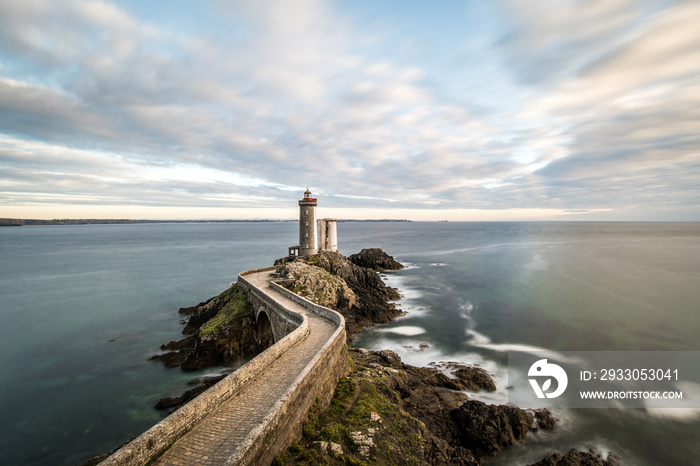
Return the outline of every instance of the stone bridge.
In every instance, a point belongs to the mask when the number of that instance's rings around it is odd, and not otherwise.
[[[100,464],[105,466],[120,465],[269,465],[274,456],[300,437],[302,424],[317,397],[324,407],[329,403],[338,380],[349,372],[344,318],[338,313],[310,302],[275,283],[271,275],[273,267],[242,272],[238,277],[238,284],[243,287],[256,312],[258,330],[272,332],[276,343],[218,383],[147,431],[118,450]]]

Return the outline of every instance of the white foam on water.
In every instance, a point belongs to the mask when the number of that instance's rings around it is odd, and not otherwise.
[[[696,420],[700,418],[700,408],[646,408],[646,412],[650,415],[659,418],[671,419],[677,421],[684,421],[688,422]]]
[[[535,354],[554,360],[562,362],[581,362],[567,357],[555,351],[550,350],[546,348],[529,345],[514,343],[501,343],[503,344],[492,343],[490,338],[472,329],[467,329],[466,334],[472,338],[469,342],[471,345],[499,352],[509,352],[507,351]]]
[[[421,297],[422,297],[422,293],[416,289],[412,289],[404,287],[405,288],[399,289],[399,293],[402,298],[398,301],[402,303],[414,301]]]
[[[689,406],[687,407],[663,408],[655,408],[647,407],[646,411],[651,415],[658,418],[665,418],[680,421],[693,421],[700,418],[700,407],[696,406]],[[688,381],[680,381],[675,384],[675,390],[682,391],[684,399],[674,400],[673,402],[678,405],[689,404],[697,405],[697,400],[700,400],[700,384]],[[650,399],[647,403],[652,403]]]
[[[459,306],[459,311],[460,317],[461,317],[470,322],[474,322],[471,314],[474,308],[473,304],[470,302],[465,302]]]
[[[549,268],[549,262],[543,259],[542,255],[538,253],[534,253],[531,261],[523,265],[523,269],[528,270],[533,270],[537,271],[541,270],[545,270]]]
[[[416,264],[409,262],[405,262],[397,258],[396,260],[403,265],[403,269],[400,270],[414,269],[417,269],[422,268]]]
[[[406,277],[392,272],[390,272],[382,275],[382,279],[386,285],[398,290],[400,297],[398,300],[394,301],[395,305],[404,312],[404,315],[399,317],[397,320],[417,312],[426,312],[428,308],[423,305],[419,305],[416,301],[423,297],[422,292],[405,284]]]
[[[394,327],[378,329],[375,331],[382,333],[393,333],[406,336],[413,336],[423,334],[427,331],[423,328],[415,326],[400,326],[398,327]]]

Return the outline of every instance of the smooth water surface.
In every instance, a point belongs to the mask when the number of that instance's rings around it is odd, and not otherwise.
[[[423,244],[415,245],[398,235],[393,247],[385,246],[410,268],[388,275],[388,281],[403,290],[402,308],[409,313],[395,322],[366,330],[354,344],[372,349],[389,348],[399,353],[405,362],[422,366],[438,361],[477,362],[495,374],[500,390],[493,394],[473,394],[475,398],[494,403],[507,403],[507,351],[553,350],[558,351],[629,350],[700,351],[700,311],[700,286],[700,223],[494,223],[450,224],[415,224]],[[621,455],[629,465],[695,464],[700,432],[700,410],[569,409],[556,412],[562,419],[554,431],[527,437],[527,448],[513,448],[488,463],[502,465],[534,463],[556,450],[564,455],[570,448],[612,450]]]
[[[161,418],[152,407],[159,398],[182,392],[194,374],[165,369],[158,363],[148,361],[161,344],[182,337],[178,308],[199,303],[225,290],[242,270],[270,265],[297,241],[297,223],[60,225],[0,229],[0,319],[0,413],[0,453],[3,463],[27,465],[69,465],[114,448],[145,430]],[[506,350],[698,350],[700,329],[700,223],[367,223],[341,222],[338,226],[340,252],[349,255],[367,247],[380,247],[410,267],[387,275],[387,281],[404,293],[400,305],[408,314],[394,322],[364,331],[353,344],[373,349],[392,348],[408,363],[423,365],[443,360],[479,363],[494,373],[501,388],[505,387]],[[555,431],[529,436],[526,447],[512,449],[489,464],[529,464],[556,450],[565,453],[571,447],[613,449],[630,464],[691,464],[696,460],[700,423],[697,412],[581,409],[559,411],[561,420]],[[475,395],[488,402],[504,402],[502,389],[494,394]]]
[[[185,383],[198,375],[165,368],[159,363],[148,361],[164,342],[182,338],[178,308],[197,304],[225,290],[242,270],[268,265],[285,254],[288,240],[296,235],[296,223],[233,223],[229,224],[163,224],[47,226],[0,228],[0,294],[2,298],[0,334],[0,410],[3,414],[0,426],[0,456],[3,464],[30,465],[74,464],[93,455],[109,451],[151,427],[162,418],[153,407],[159,398],[184,391]]]

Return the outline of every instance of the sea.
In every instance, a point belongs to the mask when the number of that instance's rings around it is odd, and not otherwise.
[[[151,427],[163,417],[153,406],[160,397],[182,394],[191,378],[222,372],[222,368],[186,373],[149,360],[164,343],[181,338],[182,322],[177,309],[202,302],[228,288],[241,271],[270,265],[296,243],[298,224],[293,222],[244,222],[0,227],[0,464],[25,466],[73,465],[115,448]],[[379,247],[407,266],[404,270],[382,274],[389,285],[397,287],[403,297],[396,303],[406,313],[394,322],[367,329],[351,344],[370,349],[392,349],[407,363],[426,366],[448,361],[478,364],[493,373],[500,390],[468,395],[488,403],[506,403],[508,351],[700,351],[700,223],[494,222],[342,222],[338,224],[339,250],[347,256],[369,247]],[[557,428],[529,435],[525,441],[484,462],[488,465],[527,465],[557,451],[563,454],[572,448],[617,452],[628,465],[691,465],[700,463],[700,409],[556,409]]]

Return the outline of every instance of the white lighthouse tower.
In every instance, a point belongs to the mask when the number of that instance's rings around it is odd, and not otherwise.
[[[317,199],[313,197],[308,187],[304,194],[303,199],[298,201],[300,207],[299,228],[299,256],[309,256],[318,253],[316,238],[316,223],[315,214],[317,203]]]
[[[289,259],[293,259],[296,257],[307,257],[316,254],[320,251],[338,251],[337,221],[339,220],[335,218],[326,218],[318,220],[318,234],[317,236],[316,213],[317,199],[312,197],[311,191],[307,188],[302,199],[298,201],[300,209],[299,224],[299,246],[289,246]]]

